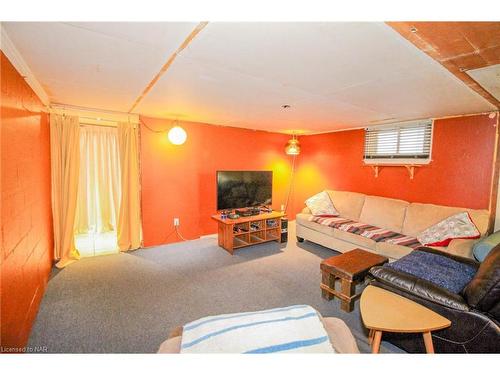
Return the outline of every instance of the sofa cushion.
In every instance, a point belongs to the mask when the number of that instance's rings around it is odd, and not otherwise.
[[[408,254],[414,250],[408,247],[394,244],[386,242],[378,242],[375,249],[378,253],[391,259],[398,259]]]
[[[463,208],[445,206],[441,206],[430,204],[412,203],[407,207],[406,215],[403,226],[402,233],[407,235],[416,236],[423,231],[433,225],[440,222],[450,216],[464,211],[469,213],[472,220],[480,232],[481,236],[485,234],[488,228],[489,214],[487,210],[475,210]]]
[[[498,306],[500,303],[500,245],[497,245],[487,256],[480,265],[474,277],[464,290],[464,295],[468,303],[473,307],[486,312],[490,311],[494,315],[496,319],[500,319]]]
[[[329,194],[336,209],[339,212],[340,216],[353,220],[357,220],[359,219],[364,202],[365,198],[365,195],[360,193],[341,191],[327,190],[328,195]]]
[[[472,259],[473,257],[472,251],[474,244],[479,240],[469,239],[453,239],[447,247],[441,247],[431,246],[431,248],[450,254],[468,258]]]
[[[316,216],[339,216],[339,212],[335,208],[329,195],[325,190],[309,198],[305,202],[306,206],[310,209],[311,213]]]
[[[374,242],[386,242],[407,247],[413,249],[421,247],[421,245],[416,238],[374,226],[341,217],[322,217],[309,215],[308,220],[329,227],[335,228],[334,234],[335,238],[366,247],[370,249],[375,249]]]
[[[375,250],[376,246],[376,242],[374,240],[356,234],[343,231],[336,229],[334,229],[334,237],[340,240],[346,241],[356,245],[361,246]]]
[[[300,213],[296,215],[296,223],[321,233],[334,237],[334,228],[324,225],[323,225],[310,221],[311,216],[313,215],[309,214]]]
[[[321,319],[324,326],[328,334],[332,346],[337,353],[348,353],[355,354],[360,352],[357,346],[356,341],[351,331],[344,321],[338,318],[330,317],[322,317]]]
[[[462,212],[453,215],[436,224],[432,225],[417,236],[418,240],[425,246],[448,246],[453,239],[476,239],[480,237],[480,233],[467,212]]]
[[[401,233],[407,206],[408,208],[409,203],[405,201],[375,196],[366,196],[359,220],[362,222]]]

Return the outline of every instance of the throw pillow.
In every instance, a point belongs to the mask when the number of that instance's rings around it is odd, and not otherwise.
[[[452,239],[475,239],[480,237],[480,233],[467,212],[462,212],[451,216],[440,222],[428,228],[418,235],[417,238],[419,242],[426,246],[448,246]]]
[[[339,216],[338,212],[335,208],[327,192],[323,191],[311,197],[305,201],[306,206],[311,210],[312,215],[316,216],[329,217]]]
[[[488,236],[482,240],[476,243],[473,248],[473,255],[476,260],[482,263],[488,255],[492,250],[494,248],[500,243],[500,231],[496,231],[496,232]]]

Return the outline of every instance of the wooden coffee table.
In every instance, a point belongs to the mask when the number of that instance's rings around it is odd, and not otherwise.
[[[355,294],[355,286],[357,282],[362,282],[370,269],[375,266],[379,266],[388,262],[388,258],[360,249],[355,249],[343,254],[332,257],[322,261],[320,267],[322,274],[322,281],[320,285],[323,298],[330,300],[336,296],[341,300],[341,309],[349,313],[353,309],[354,301],[360,294]],[[341,291],[335,290],[335,280],[341,279]]]
[[[413,301],[399,295],[377,287],[371,286],[367,286],[361,296],[360,307],[362,319],[365,326],[370,329],[369,341],[372,346],[372,353],[378,353],[383,332],[414,333],[422,333],[425,346],[427,353],[434,353],[431,332],[437,330],[449,327],[451,323],[449,320],[429,309]]]

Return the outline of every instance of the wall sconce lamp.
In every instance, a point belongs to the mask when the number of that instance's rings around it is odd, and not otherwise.
[[[169,130],[168,134],[168,138],[171,143],[175,145],[180,145],[184,144],[187,138],[187,134],[185,130],[181,127],[177,125],[176,125]]]
[[[295,156],[300,154],[301,149],[299,140],[294,136],[296,135],[292,135],[292,139],[290,139],[287,143],[285,147],[285,152],[287,155],[291,155]]]

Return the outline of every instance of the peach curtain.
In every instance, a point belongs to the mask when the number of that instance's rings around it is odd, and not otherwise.
[[[117,231],[117,222],[121,194],[120,163],[118,147],[118,131],[116,127],[94,126],[81,126],[80,133],[80,177],[75,228],[76,234],[99,233]]]
[[[50,119],[51,170],[52,194],[52,206],[54,237],[54,253],[55,259],[59,260],[56,266],[61,269],[79,258],[79,254],[75,246],[74,235],[74,225],[76,212],[79,177],[80,148],[79,141],[80,126],[78,116],[51,114]]]
[[[142,237],[140,202],[140,186],[139,163],[139,142],[138,125],[129,123],[118,123],[118,142],[120,159],[121,177],[121,199],[118,220],[118,245],[121,251],[125,251],[141,247]]]

